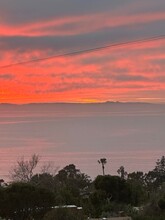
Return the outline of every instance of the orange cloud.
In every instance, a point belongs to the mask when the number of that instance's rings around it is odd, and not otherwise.
[[[84,54],[72,57],[63,57],[56,59],[52,59],[37,63],[33,63],[25,65],[15,66],[8,69],[0,69],[0,102],[24,103],[33,102],[85,102],[91,100],[94,102],[110,100],[126,101],[145,100],[163,100],[162,97],[165,93],[164,62],[161,60],[164,59],[164,40],[161,41],[149,42],[148,43],[125,46],[108,50],[104,50],[94,53]],[[45,57],[49,51],[37,50],[32,50],[32,51],[20,53],[16,52],[5,52],[3,55],[1,64],[3,65],[30,59],[33,57]],[[160,90],[162,91],[162,95],[160,94]]]

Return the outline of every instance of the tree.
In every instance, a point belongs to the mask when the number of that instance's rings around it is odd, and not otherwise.
[[[29,160],[25,160],[23,156],[20,160],[18,160],[16,165],[13,167],[11,171],[10,170],[11,179],[16,182],[29,182],[31,179],[33,175],[34,171],[34,170],[36,167],[39,161],[39,155],[33,154]]]
[[[50,161],[47,162],[42,165],[40,171],[41,169],[40,173],[41,171],[41,174],[45,174],[45,173],[49,174],[53,176],[55,176],[55,175],[59,169],[59,166],[55,166],[54,162]]]
[[[6,219],[20,220],[31,219],[42,219],[43,215],[54,205],[54,197],[53,193],[48,190],[41,188],[36,187],[28,183],[24,183],[18,182],[20,183],[14,183],[10,185],[7,187],[0,189],[0,216]]]
[[[98,160],[98,163],[101,164],[103,173],[103,177],[105,174],[105,170],[104,172],[105,168],[105,164],[107,163],[107,159],[105,158],[100,158],[102,159]]]
[[[124,166],[120,166],[120,167],[117,171],[118,174],[120,175],[121,179],[125,179],[127,176],[127,172],[125,170]]]
[[[70,164],[68,165],[61,170],[60,170],[56,176],[56,177],[60,182],[65,184],[70,183],[71,183],[76,186],[80,189],[84,189],[83,188],[88,186],[89,185],[91,181],[89,177],[89,176],[84,173],[80,173],[82,172],[78,169],[76,167],[74,164]]]
[[[162,156],[160,160],[159,158],[156,163],[155,169],[154,170],[155,172],[159,172],[160,174],[164,176],[165,174],[165,156]]]
[[[55,180],[57,184],[59,197],[59,203],[64,204],[74,203],[75,204],[79,204],[80,199],[81,195],[89,186],[91,181],[89,177],[85,174],[80,172],[80,170],[76,168],[77,167],[73,164],[69,164],[69,165],[65,167],[61,170],[58,173],[55,177]]]
[[[37,174],[33,175],[30,181],[31,184],[36,186],[39,187],[45,188],[51,190],[53,192],[55,192],[56,187],[54,175],[53,177],[51,174],[47,173],[40,173],[42,174]]]
[[[149,194],[149,193],[146,187],[146,179],[145,174],[141,171],[136,171],[138,172],[133,172],[128,174],[127,182],[130,186],[131,190],[131,201],[134,206],[138,206],[144,203],[144,202],[148,200]]]
[[[146,182],[145,184],[145,174],[141,171],[136,171],[138,172],[133,172],[128,174],[128,181],[131,182],[137,182],[142,185],[145,186]]]
[[[94,181],[94,185],[96,190],[98,191],[102,190],[101,191],[105,192],[106,197],[107,199],[112,201],[121,202],[125,203],[130,202],[130,190],[129,185],[125,180],[120,178],[119,176],[114,176],[107,175],[103,176],[97,176],[95,180]]]
[[[150,171],[146,174],[146,178],[145,178],[147,186],[148,186],[149,191],[152,191],[157,189],[160,188],[165,181],[165,156],[162,156],[161,159],[159,159],[157,160],[155,168],[151,171]]]
[[[154,171],[156,177],[156,181],[155,182],[158,187],[162,185],[165,181],[165,156],[162,156],[160,160],[159,158],[156,163],[156,165],[153,171]]]

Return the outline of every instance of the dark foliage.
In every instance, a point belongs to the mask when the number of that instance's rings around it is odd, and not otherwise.
[[[107,175],[105,176],[99,176],[95,179],[94,183],[96,190],[101,190],[106,193],[106,198],[110,200],[111,201],[115,201],[123,203],[129,203],[131,198],[131,192],[130,185],[123,179],[118,176],[113,176]]]
[[[6,188],[0,190],[0,216],[8,219],[8,218],[16,220],[21,220],[33,218],[37,219],[41,219],[41,218],[54,203],[54,198],[53,194],[49,191],[45,189],[35,187],[27,183],[16,183],[12,184]]]
[[[44,216],[43,220],[84,220],[85,218],[82,212],[81,214],[81,211],[75,210],[72,208],[73,209],[65,208],[57,208],[55,209],[54,209],[50,211]]]

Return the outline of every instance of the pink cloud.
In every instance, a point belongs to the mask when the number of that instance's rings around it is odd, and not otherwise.
[[[153,90],[153,93],[148,94],[148,99],[156,97],[155,101],[162,97],[155,95],[155,91],[159,89],[164,90],[165,84],[165,80],[163,80],[164,71],[163,64],[154,62],[164,59],[164,54],[163,50],[164,40],[152,42],[127,46],[99,51],[96,53],[84,54],[73,57],[63,57],[56,59],[52,59],[37,63],[33,63],[26,65],[14,66],[8,69],[0,69],[0,81],[1,85],[0,92],[0,102],[42,102],[67,101],[71,102],[86,101],[105,101],[110,99],[119,100],[128,100],[128,96],[131,99],[146,97],[145,91]],[[7,52],[3,54],[2,65],[15,62],[15,57],[19,60],[23,59],[27,60],[32,57],[42,57],[46,56],[47,51],[35,50],[30,52],[26,52],[19,54],[17,52],[11,53]]]
[[[0,35],[3,36],[44,36],[73,35],[87,33],[97,31],[101,29],[110,28],[133,25],[149,23],[154,21],[158,21],[165,20],[165,12],[145,13],[130,15],[119,15],[115,12],[110,14],[108,13],[103,13],[87,15],[73,16],[66,17],[62,18],[56,18],[49,20],[43,20],[38,22],[21,24],[22,25],[10,25],[6,23],[2,23],[0,26]]]

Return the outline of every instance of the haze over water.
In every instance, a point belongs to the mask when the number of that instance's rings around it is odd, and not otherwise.
[[[33,153],[40,154],[40,165],[47,161],[53,162],[55,166],[62,168],[70,163],[74,163],[81,171],[86,173],[93,178],[97,175],[101,173],[101,168],[97,161],[103,157],[107,158],[107,162],[105,170],[106,174],[117,174],[117,170],[122,164],[128,172],[135,171],[142,171],[146,172],[154,168],[156,160],[165,154],[165,137],[164,133],[165,127],[165,105],[161,105],[133,103],[104,103],[100,104],[36,104],[20,105],[0,104],[0,151],[1,155],[0,166],[0,178],[8,179],[8,172],[13,164],[22,156],[28,159]]]

